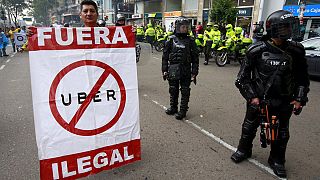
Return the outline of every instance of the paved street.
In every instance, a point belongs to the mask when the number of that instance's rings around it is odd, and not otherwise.
[[[236,165],[230,159],[233,150],[237,145],[239,139],[245,108],[245,102],[234,85],[234,81],[239,68],[239,64],[233,63],[222,68],[217,67],[214,62],[210,62],[208,66],[203,66],[203,57],[200,58],[200,72],[197,85],[192,84],[191,89],[190,108],[185,121],[177,121],[173,116],[169,116],[164,113],[164,108],[168,107],[169,102],[168,83],[162,80],[161,73],[161,57],[162,53],[156,52],[152,54],[143,50],[143,56],[138,65],[138,76],[140,104],[140,115],[142,150],[142,160],[116,169],[90,176],[84,179],[199,179],[277,179],[268,168],[267,161],[269,150],[260,148],[259,138],[255,138],[252,160]],[[0,179],[39,179],[39,163],[36,144],[33,116],[28,52],[15,54],[11,53],[12,57],[0,58],[0,121],[1,125],[0,138],[1,147],[0,174]],[[291,117],[290,128],[290,139],[288,147],[286,168],[288,172],[288,179],[320,179],[320,157],[318,153],[320,130],[319,112],[320,96],[320,81],[311,81],[309,97],[310,101],[300,116]]]

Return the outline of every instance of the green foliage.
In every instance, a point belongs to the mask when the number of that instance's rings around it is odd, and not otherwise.
[[[212,0],[212,8],[209,15],[212,21],[216,24],[218,24],[221,28],[221,26],[225,26],[227,24],[233,24],[235,23],[237,11],[235,1],[233,0]]]
[[[41,23],[41,22],[46,25],[49,25],[50,23],[49,10],[51,10],[56,3],[56,0],[33,0],[32,5],[33,10],[32,13],[37,22]]]
[[[9,12],[8,16],[10,16],[13,20],[16,25],[17,25],[17,17],[20,15],[24,15],[22,13],[24,9],[29,8],[30,2],[31,1],[19,0],[2,0],[1,2],[4,8]]]

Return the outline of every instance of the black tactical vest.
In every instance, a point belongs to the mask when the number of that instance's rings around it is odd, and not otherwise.
[[[190,48],[190,39],[189,37],[183,38],[181,39],[173,35],[171,40],[172,42],[172,50],[170,54],[169,55],[169,60],[170,64],[176,64],[178,63],[187,65],[188,63],[190,66],[191,61]]]

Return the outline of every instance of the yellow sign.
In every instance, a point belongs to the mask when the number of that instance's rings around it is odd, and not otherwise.
[[[170,12],[164,12],[164,17],[174,17],[181,16],[181,11],[174,11]]]

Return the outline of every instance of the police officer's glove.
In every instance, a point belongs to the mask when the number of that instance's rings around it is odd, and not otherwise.
[[[168,77],[168,72],[163,72],[163,76],[162,74],[163,78],[163,80],[166,81]]]
[[[192,75],[191,82],[192,82],[196,85],[197,82],[196,75]]]
[[[295,101],[291,101],[293,102],[289,103],[294,105],[293,113],[296,115],[299,115],[302,111],[303,105],[302,107],[301,102]]]

